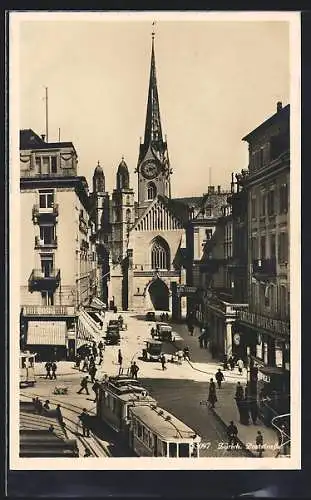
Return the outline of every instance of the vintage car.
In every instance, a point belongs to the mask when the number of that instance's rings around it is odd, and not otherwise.
[[[118,320],[110,320],[107,327],[105,339],[105,343],[109,345],[116,345],[120,343],[120,333],[119,324]]]
[[[156,316],[154,311],[148,311],[146,314],[146,321],[154,321],[156,320]]]
[[[172,329],[172,326],[167,324],[163,322],[158,322],[160,323],[156,323],[156,327],[152,334],[152,337],[160,341],[170,341],[174,342],[175,338],[174,333]]]
[[[157,340],[147,340],[146,342],[146,346],[143,350],[142,352],[143,358],[145,361],[160,361],[160,359],[162,352],[162,342],[161,342]]]

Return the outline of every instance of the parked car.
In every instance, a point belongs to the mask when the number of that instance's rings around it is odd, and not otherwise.
[[[116,320],[110,320],[107,327],[105,339],[105,343],[108,345],[116,345],[120,343],[120,335],[119,322]]]
[[[146,314],[146,320],[149,321],[156,321],[156,319],[155,312],[153,311],[148,311]]]
[[[168,323],[160,322],[156,324],[156,328],[153,337],[160,341],[170,341],[174,342],[175,340],[174,334],[172,328],[172,326],[167,324]]]

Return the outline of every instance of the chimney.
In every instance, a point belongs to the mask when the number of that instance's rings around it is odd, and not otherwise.
[[[215,187],[213,186],[208,186],[208,194],[213,194],[215,191]]]
[[[219,185],[217,186],[218,192],[219,195],[221,192],[221,186]]]
[[[42,141],[45,141],[45,134],[42,134],[41,137]]]
[[[279,101],[277,103],[277,112],[281,111],[282,109],[282,103],[283,102]]]

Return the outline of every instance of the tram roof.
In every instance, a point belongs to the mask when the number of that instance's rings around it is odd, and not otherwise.
[[[193,429],[192,429],[173,415],[159,407],[155,408],[150,406],[131,407],[131,413],[140,420],[151,430],[165,440],[176,439],[192,439],[198,436]],[[159,414],[159,412],[163,412],[163,414]]]
[[[145,396],[140,395],[142,394],[132,393],[125,393],[127,394],[120,395],[117,397],[124,402],[134,401],[134,407],[136,403],[141,405],[142,403],[147,405],[150,404],[156,404],[156,400],[150,396],[149,395]]]

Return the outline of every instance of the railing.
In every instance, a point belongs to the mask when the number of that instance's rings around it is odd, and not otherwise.
[[[60,278],[60,269],[53,269],[48,272],[48,273],[43,271],[40,269],[33,269],[30,277],[30,281],[49,280],[54,280],[59,282]]]
[[[40,208],[38,204],[33,205],[32,213],[32,217],[35,222],[37,222],[37,219],[42,215],[47,216],[45,215],[49,215],[53,217],[58,217],[59,213],[59,205],[54,203],[53,207],[41,207]]]
[[[176,270],[160,270],[156,271],[151,269],[149,270],[135,270],[134,268],[134,276],[137,277],[141,276],[142,277],[150,277],[154,275],[158,275],[160,277],[177,277],[180,275],[180,271]]]
[[[256,327],[265,329],[265,330],[273,332],[289,339],[290,333],[290,322],[278,319],[268,317],[255,313],[247,311],[240,311],[238,314],[238,319],[243,322],[248,323]]]
[[[48,173],[40,173],[34,170],[21,170],[20,173],[20,177],[23,178],[47,178],[68,177],[75,177],[77,176],[77,172],[75,168],[67,168],[65,169],[60,169],[55,173],[50,172]]]
[[[270,276],[275,276],[276,274],[276,259],[274,258],[270,258],[268,259],[264,259],[254,260],[253,263],[253,274],[263,275]]]
[[[35,239],[35,248],[57,248],[57,237],[53,238],[50,243],[47,243],[43,240],[39,238],[41,237],[36,236]]]
[[[47,306],[37,305],[27,305],[22,307],[24,316],[75,316],[75,306],[51,305]]]

